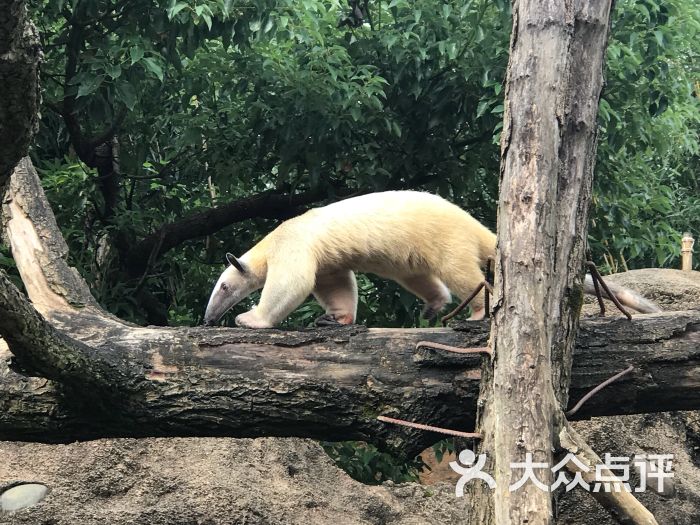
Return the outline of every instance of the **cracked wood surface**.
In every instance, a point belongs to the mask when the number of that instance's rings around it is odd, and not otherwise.
[[[554,465],[554,454],[561,449],[557,436],[566,419],[561,409],[568,403],[581,303],[582,275],[595,156],[597,132],[596,115],[603,83],[603,70],[612,1],[535,2],[524,0],[513,2],[509,63],[506,71],[503,130],[501,136],[501,170],[497,227],[498,243],[494,272],[493,325],[490,346],[494,357],[484,371],[479,403],[482,408],[476,430],[482,434],[478,451],[487,457],[484,468],[492,472],[497,487],[491,492],[482,483],[469,487],[474,509],[469,522],[481,525],[521,523],[548,525],[554,522],[554,499],[531,482],[512,492],[513,462],[534,461]],[[546,471],[540,479],[548,486],[552,481],[552,472]]]

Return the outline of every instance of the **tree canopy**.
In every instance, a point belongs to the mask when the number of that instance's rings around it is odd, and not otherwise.
[[[223,268],[224,252],[243,253],[283,218],[354,193],[409,188],[436,192],[464,207],[489,227],[495,228],[503,83],[510,31],[510,3],[499,0],[351,2],[310,0],[198,1],[109,0],[43,1],[32,4],[45,55],[42,70],[43,104],[41,126],[32,155],[71,250],[72,261],[89,282],[97,299],[112,312],[137,322],[192,324],[200,322],[213,280]],[[610,270],[674,264],[683,230],[700,231],[698,56],[700,52],[700,12],[696,2],[639,0],[616,2],[607,57],[606,85],[599,111],[599,142],[590,236],[594,258]],[[362,277],[359,319],[377,325],[418,325],[419,306],[414,298],[391,283]],[[306,324],[321,311],[311,302],[295,312],[291,325]],[[12,266],[11,258],[1,257],[0,265]]]

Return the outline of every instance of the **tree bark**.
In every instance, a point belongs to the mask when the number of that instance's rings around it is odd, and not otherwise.
[[[173,248],[187,241],[215,233],[225,227],[235,223],[254,218],[287,219],[296,215],[306,206],[326,197],[326,192],[319,189],[296,194],[284,194],[273,192],[267,192],[251,197],[239,199],[219,206],[197,212],[172,223],[165,224],[139,241],[129,251],[125,262],[128,272],[134,277],[147,270],[149,260],[155,260]]]
[[[30,162],[25,158],[3,198],[3,225],[31,303],[0,273],[0,330],[24,375],[39,374],[50,381],[21,376],[2,366],[0,433],[37,439],[40,426],[53,436],[94,437],[101,435],[292,435],[331,439],[363,439],[404,454],[414,454],[436,438],[427,434],[377,422],[377,414],[400,416],[454,428],[471,426],[478,379],[473,358],[415,349],[417,340],[434,338],[451,345],[479,346],[487,335],[477,324],[464,331],[365,329],[361,327],[293,332],[190,328],[164,329],[132,326],[104,312],[95,302],[82,278],[64,262],[67,250]],[[581,272],[595,145],[595,115],[602,82],[602,62],[611,4],[581,0],[569,4],[515,2],[503,132],[502,196],[499,211],[499,244],[492,344],[495,368],[486,367],[481,388],[483,451],[489,456],[498,486],[494,501],[487,492],[474,490],[472,523],[552,523],[551,496],[527,484],[518,493],[506,490],[513,480],[509,461],[523,461],[527,452],[552,465],[554,449],[582,450],[588,464],[600,459],[574,437],[564,445],[556,440],[566,425],[561,406],[567,401],[581,293]],[[697,408],[698,313],[651,316],[633,328],[616,320],[594,323],[583,356],[596,354],[609,324],[616,360],[630,351],[646,383],[633,376],[587,406],[590,413],[608,395],[606,406],[624,406],[658,407],[646,398],[669,400],[666,408]],[[36,125],[39,50],[35,31],[27,19],[23,0],[0,4],[0,71],[14,91],[0,102],[0,189],[18,158],[24,155]],[[626,498],[625,517],[655,523],[632,498]],[[583,378],[594,368],[582,358]],[[651,345],[661,346],[651,353],[631,350],[638,345],[648,351]],[[629,340],[645,330],[646,338]]]
[[[27,154],[28,147],[38,126],[38,111],[40,99],[38,71],[42,56],[36,29],[29,19],[24,0],[0,0],[0,78],[2,79],[3,93],[0,99],[0,192],[18,161]]]
[[[603,68],[611,5],[610,0],[576,0],[572,2],[536,2],[525,0],[513,2],[513,25],[505,91],[505,107],[501,149],[501,175],[492,337],[491,342],[492,361],[485,366],[479,403],[484,406],[478,427],[482,435],[480,451],[487,459],[484,470],[492,473],[496,484],[493,496],[485,483],[472,483],[475,512],[470,517],[475,524],[552,524],[554,519],[552,494],[529,481],[518,488],[510,488],[526,474],[511,464],[541,463],[554,467],[555,454],[562,449],[557,439],[566,422],[563,409],[567,402],[575,337],[582,300],[582,273],[596,146],[596,115],[603,82]],[[538,479],[546,486],[552,485],[552,470],[544,469]]]
[[[6,279],[0,278],[0,334],[7,340],[25,377],[6,370],[2,373],[0,432],[3,438],[56,441],[107,436],[244,436],[289,435],[329,439],[362,439],[409,456],[437,440],[439,436],[377,422],[375,416],[386,415],[464,430],[472,430],[479,381],[478,358],[415,347],[423,339],[461,346],[484,346],[489,328],[483,323],[464,323],[455,329],[398,330],[355,327],[295,332],[194,327],[162,328],[132,326],[101,310],[83,280],[64,260],[67,250],[30,161],[25,158],[15,171],[3,201],[5,231],[32,305]],[[691,383],[698,364],[698,327],[700,312],[637,317],[632,323],[622,319],[592,320],[581,334],[580,360],[575,369],[575,400],[608,376],[633,363],[638,372],[588,402],[579,416],[700,407],[700,395]],[[47,379],[26,378],[30,373]]]
[[[442,437],[436,434],[414,431],[375,421],[380,414],[468,431],[474,427],[480,378],[479,358],[414,347],[420,339],[465,346],[483,346],[489,337],[487,322],[464,323],[457,329],[367,329],[363,327],[300,331],[189,328],[163,329],[131,327],[103,319],[72,315],[63,320],[61,329],[97,347],[88,365],[111,361],[121,373],[112,381],[116,394],[94,382],[95,371],[81,366],[50,381],[13,372],[4,364],[10,353],[0,353],[0,439],[57,442],[104,437],[183,436],[295,436],[331,440],[360,439],[411,457]],[[647,316],[632,323],[621,319],[585,319],[578,336],[572,378],[571,405],[597,384],[632,363],[634,372],[595,396],[576,414],[575,419],[597,416],[700,408],[700,392],[696,387],[700,358],[700,310]],[[45,354],[51,348],[44,340],[36,342]],[[86,402],[85,391],[93,390]]]

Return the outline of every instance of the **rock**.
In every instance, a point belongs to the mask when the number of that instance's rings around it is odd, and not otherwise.
[[[662,494],[649,487],[637,496],[656,517],[659,524],[697,525],[700,521],[700,411],[692,411],[610,417],[574,422],[573,426],[588,442],[601,457],[607,452],[615,456],[633,456],[637,454],[674,454],[673,470],[674,478],[666,482]],[[605,279],[633,290],[653,301],[666,311],[700,308],[700,271],[685,272],[669,269],[643,269],[606,276]],[[614,525],[618,523],[590,495],[582,491],[572,491],[559,497],[557,523],[563,525]],[[431,448],[420,454],[428,467],[420,476],[421,483],[428,484],[448,482],[454,486],[458,477],[447,463],[456,459],[454,454],[445,455],[442,462],[438,463]],[[582,315],[597,315],[599,311],[596,299],[586,296]],[[612,302],[606,300],[607,315],[622,316]],[[636,471],[632,477],[635,487],[640,478]]]
[[[680,270],[668,269],[641,269],[627,272],[603,276],[604,280],[629,288],[654,302],[664,311],[683,310],[700,308],[700,272],[696,271],[685,272]],[[597,315],[599,311],[596,298],[586,295],[581,315]],[[611,301],[605,299],[606,315],[615,316],[622,315]]]
[[[36,483],[23,483],[11,487],[3,491],[0,495],[0,511],[7,512],[13,512],[36,504],[44,499],[48,492],[48,487],[42,484]]]
[[[700,426],[700,411],[687,412],[677,412],[596,418],[586,421],[573,422],[573,426],[588,442],[602,458],[606,452],[616,456],[632,457],[643,454],[673,454],[673,478],[664,484],[665,491],[660,494],[648,486],[645,492],[635,493],[636,497],[653,513],[659,524],[680,525],[697,525],[700,521],[700,472],[696,448],[700,443],[699,439],[690,437],[688,430]],[[561,525],[617,525],[616,521],[586,491],[573,491],[562,495],[559,501],[560,518],[556,522]],[[639,486],[639,473],[631,467],[631,487]]]

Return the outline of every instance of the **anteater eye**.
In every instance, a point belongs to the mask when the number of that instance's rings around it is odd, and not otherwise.
[[[222,283],[221,286],[221,290],[223,291],[227,291],[229,287],[228,286],[226,283]]]

